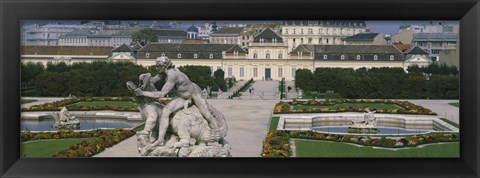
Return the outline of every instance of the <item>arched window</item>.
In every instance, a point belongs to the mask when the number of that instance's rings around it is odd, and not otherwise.
[[[341,60],[344,60],[345,59],[345,55],[341,55]]]
[[[270,59],[270,53],[266,53],[266,59]]]
[[[194,58],[197,59],[198,58],[198,54],[194,54]]]
[[[257,53],[254,53],[253,56],[254,59],[257,59],[258,57]]]
[[[150,58],[150,53],[146,53],[146,58]]]
[[[361,58],[360,54],[359,56],[358,54],[356,57],[357,60],[360,60]]]
[[[283,58],[283,54],[281,53],[278,54],[278,59],[282,59]]]
[[[390,55],[390,60],[394,60],[394,56],[392,55]]]
[[[181,58],[181,54],[179,52],[177,55],[177,58]]]
[[[210,54],[209,57],[211,60],[213,58],[213,54]]]
[[[327,55],[323,55],[323,59],[328,59],[328,56]]]
[[[376,55],[374,55],[374,60],[378,60],[378,56]]]

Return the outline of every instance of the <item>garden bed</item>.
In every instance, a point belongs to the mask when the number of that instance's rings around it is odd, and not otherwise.
[[[261,156],[264,157],[288,157],[291,155],[290,144],[288,140],[292,138],[312,140],[316,140],[349,143],[366,146],[371,146],[389,148],[396,148],[415,147],[427,144],[437,143],[460,142],[459,133],[433,133],[409,136],[402,138],[375,137],[367,136],[347,135],[318,133],[311,131],[281,131],[273,130],[268,133],[264,142],[263,149]]]
[[[378,113],[397,114],[410,114],[433,115],[437,114],[431,111],[431,110],[418,105],[416,105],[408,101],[392,100],[368,100],[348,99],[346,100],[314,100],[302,101],[294,100],[290,102],[284,102],[282,101],[276,104],[274,110],[274,114],[306,113],[326,113],[349,112],[365,112],[365,109],[374,110]]]

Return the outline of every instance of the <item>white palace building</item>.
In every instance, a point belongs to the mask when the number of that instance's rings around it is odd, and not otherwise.
[[[316,44],[299,44],[293,50],[289,50],[289,45],[286,40],[269,28],[267,28],[254,37],[253,41],[246,50],[237,44],[181,44],[151,43],[144,46],[137,45],[131,46],[125,44],[116,48],[67,46],[22,46],[21,58],[23,63],[30,62],[54,63],[63,62],[70,64],[77,62],[108,61],[130,61],[143,66],[154,66],[156,57],[165,56],[171,58],[175,66],[197,65],[208,66],[214,71],[221,68],[227,77],[234,77],[238,80],[246,80],[250,79],[259,80],[269,79],[280,80],[284,78],[288,81],[294,80],[296,69],[309,69],[313,71],[317,67],[346,68],[398,67],[406,69],[409,65],[416,65],[423,66],[431,63],[427,52],[417,46],[406,50],[401,50],[394,45],[351,45],[314,43]]]

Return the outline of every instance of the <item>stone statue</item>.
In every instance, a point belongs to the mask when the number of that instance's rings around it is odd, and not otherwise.
[[[374,133],[378,132],[377,125],[377,120],[374,116],[374,113],[377,111],[370,111],[367,107],[365,110],[366,112],[363,118],[357,119],[352,120],[352,125],[348,128],[349,132],[372,133]]]
[[[137,132],[137,134],[146,136],[150,137],[149,140],[156,140],[158,135],[158,131],[155,127],[162,113],[163,106],[155,99],[147,97],[137,96],[136,99],[137,105],[143,120],[146,120],[144,130]],[[153,84],[159,80],[159,78],[152,78],[150,73],[148,73],[139,75],[139,81],[141,82],[138,87],[131,81],[127,82],[127,87],[130,91],[134,92],[135,90],[140,89],[144,91],[158,91]]]
[[[54,120],[55,118],[55,122],[53,125],[54,128],[61,129],[79,129],[80,127],[80,122],[75,116],[71,116],[66,108],[67,107],[63,107],[61,111],[53,114]]]
[[[138,148],[142,156],[206,157],[225,157],[230,156],[230,146],[224,139],[226,136],[228,128],[224,116],[212,106],[208,104],[202,94],[202,90],[183,73],[176,69],[168,58],[164,57],[160,57],[156,59],[156,65],[159,72],[150,82],[155,82],[164,77],[166,82],[160,91],[150,90],[144,90],[140,87],[135,89],[132,87],[137,97],[144,97],[156,100],[163,97],[174,88],[177,90],[180,96],[171,100],[163,108],[157,107],[162,110],[159,119],[156,123],[157,127],[151,131],[158,130],[158,137],[153,143],[149,144],[155,138],[144,136],[149,131],[137,133],[138,144]],[[144,85],[148,80],[143,80]],[[150,110],[146,112],[154,112]]]

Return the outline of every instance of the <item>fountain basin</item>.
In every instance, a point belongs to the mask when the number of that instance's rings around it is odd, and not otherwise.
[[[363,113],[322,113],[318,114],[298,115],[280,115],[279,123],[276,130],[296,130],[300,131],[311,130],[322,132],[326,130],[318,128],[330,128],[333,130],[339,130],[334,133],[344,134],[361,134],[359,133],[349,133],[345,131],[339,131],[342,130],[348,130],[348,127],[352,125],[352,120],[364,118],[365,114]],[[459,129],[443,121],[436,116],[426,115],[416,115],[394,114],[375,114],[375,118],[377,119],[377,125],[379,129],[386,128],[397,129],[397,131],[392,133],[403,135],[433,132],[459,132]],[[380,132],[376,134],[382,134],[385,132]],[[364,133],[368,135],[373,133]]]

